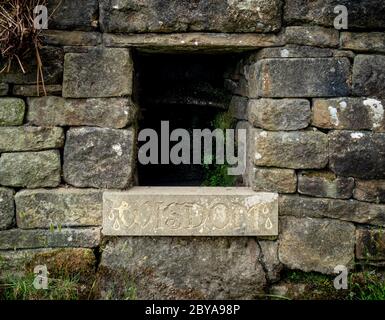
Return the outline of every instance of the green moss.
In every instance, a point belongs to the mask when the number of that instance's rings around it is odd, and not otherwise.
[[[228,170],[229,166],[227,163],[223,164],[215,164],[215,159],[212,160],[213,164],[204,164],[205,174],[205,179],[202,185],[207,186],[219,186],[223,187],[230,186],[234,186],[236,181],[236,177],[234,176],[228,175]],[[211,123],[213,128],[222,130],[231,129],[235,126],[235,119],[232,113],[228,111],[219,113]]]

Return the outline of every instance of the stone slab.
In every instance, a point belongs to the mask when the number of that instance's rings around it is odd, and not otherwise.
[[[104,192],[103,199],[103,234],[111,236],[273,236],[278,235],[278,193],[257,193],[247,188],[173,187],[136,187],[126,192]]]
[[[156,33],[144,34],[103,34],[103,43],[108,47],[124,47],[128,48],[133,47],[139,50],[153,52],[198,51],[204,50],[207,51],[236,51],[255,50],[264,47],[270,47],[284,45],[285,42],[282,34],[265,34],[245,33],[241,34],[217,33],[202,33],[194,32],[192,33],[154,34]]]

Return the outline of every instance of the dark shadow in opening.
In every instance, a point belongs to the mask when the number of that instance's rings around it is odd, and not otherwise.
[[[239,58],[228,54],[217,55],[187,54],[135,54],[135,99],[140,108],[139,130],[147,128],[152,128],[157,132],[160,140],[160,128],[161,121],[170,121],[170,131],[179,128],[187,129],[191,134],[193,129],[214,129],[212,122],[216,115],[227,110],[232,94],[224,88],[224,82],[225,74],[230,68],[234,67]],[[202,165],[195,165],[153,164],[143,165],[138,162],[137,167],[139,185],[152,186],[201,186],[205,178],[205,172]],[[170,150],[175,143],[170,143]],[[160,152],[160,141],[159,142],[159,154]],[[138,148],[143,144],[139,143]]]

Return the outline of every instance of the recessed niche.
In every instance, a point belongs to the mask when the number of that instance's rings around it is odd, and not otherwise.
[[[137,53],[134,58],[135,66],[135,99],[140,108],[139,130],[150,128],[155,130],[160,138],[161,121],[169,121],[170,131],[180,128],[187,129],[191,134],[193,129],[208,129],[212,130],[216,128],[215,119],[227,111],[231,98],[231,92],[224,87],[225,76],[236,64],[239,59],[237,56],[226,54],[159,54]],[[143,165],[138,162],[138,184],[144,186],[199,186],[204,184],[207,174],[207,167],[200,164],[151,164]],[[170,148],[178,142],[170,143]],[[139,149],[143,142],[138,144]]]

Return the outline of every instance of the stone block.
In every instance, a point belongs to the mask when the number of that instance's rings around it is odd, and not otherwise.
[[[17,193],[15,198],[16,206],[16,210],[17,226],[23,229],[27,229],[61,227],[75,227],[96,226],[101,225],[102,219],[102,192],[96,190],[59,188],[61,189],[49,190],[42,189],[34,190],[24,190]]]
[[[311,110],[309,101],[304,99],[254,99],[249,100],[248,109],[248,119],[251,124],[256,127],[268,130],[277,131],[281,130],[284,131],[297,130],[305,128],[309,125],[311,118]]]
[[[277,31],[281,26],[281,12],[282,0],[277,0],[268,1],[260,0],[254,0],[246,2],[241,0],[221,1],[211,1],[199,0],[194,2],[166,0],[161,1],[143,0],[128,0],[113,6],[110,0],[100,0],[100,17],[101,27],[104,32],[137,33],[149,32],[162,33],[166,33],[196,31],[236,33],[245,32],[264,32]]]
[[[117,128],[123,128],[134,122],[136,115],[136,108],[130,98],[112,98],[68,99],[50,96],[51,97],[31,98],[28,99],[28,109],[27,118],[28,122],[34,125],[49,126],[95,126]]]
[[[14,98],[0,98],[0,126],[14,126],[21,125],[23,122],[25,110],[25,104],[22,99]]]
[[[30,249],[37,248],[68,248],[73,247],[94,248],[99,246],[101,237],[100,236],[100,227],[94,227],[92,228],[79,228],[73,229],[67,228],[51,230],[34,229],[32,230],[14,229],[2,231],[0,233],[0,250]]]
[[[356,258],[361,259],[372,261],[385,260],[385,233],[383,229],[369,229],[359,228],[356,232]]]
[[[285,33],[286,42],[289,44],[306,45],[320,47],[337,47],[339,44],[339,32],[335,29],[326,28],[317,26],[290,26],[286,28]]]
[[[281,232],[279,240],[279,259],[285,266],[291,269],[298,269],[307,272],[314,271],[328,274],[332,274],[336,265],[343,265],[349,268],[353,267],[354,259],[355,228],[352,223],[335,220],[310,218],[301,219],[292,217],[285,217],[280,219],[280,228]]]
[[[377,133],[350,131],[334,131],[329,134],[329,151],[330,167],[332,171],[338,175],[366,179],[378,179],[385,178],[385,133]]]
[[[15,219],[15,215],[14,194],[14,190],[6,188],[0,188],[0,230],[8,229],[10,228],[14,225]]]
[[[385,203],[385,180],[364,180],[356,179],[355,183],[355,187],[353,195],[355,199],[362,201],[374,202],[379,203]]]
[[[251,174],[252,176],[250,186],[254,191],[274,192],[283,193],[292,193],[296,192],[297,184],[297,178],[295,172],[295,170],[289,169],[272,168],[254,167]]]
[[[9,89],[9,85],[5,83],[0,83],[0,96],[6,96],[8,93]]]
[[[198,187],[194,188],[180,187],[137,187],[125,192],[105,192],[103,196],[103,234],[110,236],[252,236],[273,236],[278,234],[278,195],[274,193],[257,193],[247,188],[222,188]]]
[[[51,30],[55,29],[74,30],[83,30],[87,31],[95,29],[98,27],[98,20],[99,0],[84,0],[80,1],[76,0],[49,0],[48,5],[48,12],[54,14],[50,15],[50,20],[48,25]]]
[[[349,32],[342,32],[340,41],[341,43],[341,48],[346,49],[352,50],[360,52],[372,52],[385,53],[385,32],[361,32],[357,33]]]
[[[22,127],[0,127],[0,152],[32,151],[36,151],[63,147],[64,143],[64,134],[62,128],[54,127],[50,128],[46,127],[34,127],[24,126]]]
[[[104,248],[98,272],[98,286],[103,298],[109,293],[116,299],[123,298],[128,285],[136,287],[137,299],[250,299],[258,297],[266,284],[266,277],[263,265],[264,260],[257,242],[254,238],[210,237],[120,237],[111,239]],[[126,279],[133,279],[130,284],[121,280]]]
[[[63,97],[72,98],[82,98],[117,97],[127,95],[131,95],[132,91],[132,79],[133,67],[130,53],[128,49],[118,48],[94,48],[85,53],[69,53],[65,54],[63,88]]]
[[[321,48],[309,46],[305,46],[289,44],[287,46],[281,47],[263,48],[256,54],[256,58],[260,60],[262,59],[275,58],[320,58],[333,57],[333,50],[328,48]]]
[[[259,130],[255,129],[252,134],[252,158],[256,166],[280,167],[294,169],[300,169],[323,168],[327,165],[328,159],[327,151],[328,141],[327,135],[318,131],[284,132],[272,132]]]
[[[63,168],[64,180],[69,184],[78,187],[117,188],[125,188],[132,184],[133,169],[134,161],[134,149],[135,145],[133,129],[120,130],[112,129],[87,127],[81,128],[72,128],[67,131],[66,142],[64,150],[64,163]]]
[[[348,29],[380,29],[385,27],[385,22],[383,18],[385,15],[385,8],[383,0],[362,0],[358,1],[346,0],[288,0],[285,2],[284,15],[284,20],[289,24],[305,24],[307,23],[321,25],[330,27],[334,27],[334,21],[338,14],[334,13],[334,8],[338,5],[343,5],[347,7],[348,11]]]
[[[336,97],[349,95],[350,91],[350,61],[346,58],[295,58],[291,59],[267,59],[261,60],[247,67],[245,76],[248,82],[248,96],[253,98],[258,97],[284,98],[317,97]]]
[[[32,152],[3,153],[0,158],[0,185],[15,187],[35,188],[44,187],[57,187],[60,183],[60,173],[61,169],[59,152],[55,150],[48,150],[50,151]]]
[[[312,125],[320,128],[327,129],[354,130],[371,130],[381,132],[385,132],[384,101],[371,98],[337,98],[333,99],[313,99],[313,116]]]
[[[359,96],[385,97],[385,75],[384,71],[385,67],[385,56],[379,55],[359,55],[354,58],[353,75],[353,94]]]
[[[362,224],[367,224],[381,226],[385,226],[385,206],[352,200],[341,200],[326,198],[318,198],[304,197],[292,195],[282,195],[279,199],[279,215],[282,216],[308,217],[321,218],[326,217],[328,218],[349,221]]]
[[[237,96],[233,96],[230,102],[229,109],[229,111],[233,117],[239,120],[247,120],[247,115],[248,99],[245,97]]]
[[[354,179],[347,177],[338,177],[331,172],[315,171],[303,171],[298,174],[298,191],[299,193],[316,197],[322,197],[342,199],[348,199],[352,197],[353,190],[354,186]]]

